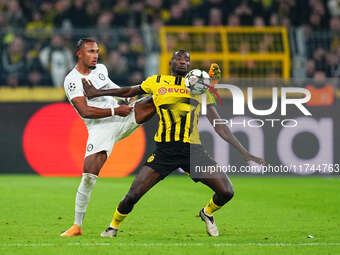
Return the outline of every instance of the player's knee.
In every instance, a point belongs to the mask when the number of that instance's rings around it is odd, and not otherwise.
[[[234,190],[232,185],[228,185],[228,186],[224,188],[220,191],[218,195],[221,197],[224,202],[227,202],[233,198],[234,194]]]
[[[85,194],[86,193],[90,191],[91,191],[96,182],[98,177],[96,175],[89,173],[84,173],[82,177],[81,184],[79,186],[78,191],[84,193],[85,190]]]

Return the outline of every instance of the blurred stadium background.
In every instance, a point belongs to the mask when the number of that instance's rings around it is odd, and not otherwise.
[[[173,50],[184,48],[191,52],[192,68],[208,69],[209,65],[215,61],[223,68],[223,82],[234,84],[244,88],[248,86],[254,87],[258,106],[265,107],[271,104],[271,86],[288,86],[308,87],[312,93],[312,99],[309,103],[313,117],[300,119],[301,127],[290,133],[280,126],[273,128],[266,127],[255,132],[240,128],[233,129],[251,151],[275,165],[292,163],[338,163],[340,138],[338,133],[340,122],[336,105],[339,101],[340,53],[340,0],[181,0],[176,1],[160,0],[99,0],[95,1],[81,0],[58,0],[53,1],[35,0],[0,0],[0,109],[1,115],[0,136],[0,173],[38,173],[44,175],[62,175],[77,176],[81,174],[86,137],[85,127],[74,111],[65,100],[63,81],[66,74],[74,65],[74,45],[80,37],[90,36],[97,39],[100,45],[100,62],[106,64],[111,80],[122,86],[138,84],[150,75],[168,72],[168,63]],[[152,137],[155,123],[154,119],[129,138],[119,143],[114,152],[115,158],[110,159],[102,173],[103,176],[125,176],[134,172],[153,149]],[[219,162],[238,164],[240,159],[236,152],[223,144],[224,150],[216,151],[220,144],[204,119],[201,125],[204,144]],[[223,117],[231,118],[232,107],[230,94],[221,91],[225,107],[220,110]],[[286,118],[301,118],[297,112],[291,111]],[[126,162],[127,153],[132,160]]]

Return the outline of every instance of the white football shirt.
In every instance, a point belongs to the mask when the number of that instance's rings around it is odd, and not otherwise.
[[[90,74],[86,75],[81,74],[75,67],[71,70],[65,78],[64,83],[64,87],[67,98],[75,109],[77,111],[73,105],[71,100],[76,97],[85,96],[81,79],[84,78],[91,81],[95,88],[100,89],[107,89],[118,88],[120,87],[110,80],[108,76],[108,72],[106,66],[102,64],[97,64],[95,69],[91,70]],[[89,106],[106,109],[104,108],[119,107],[116,98],[109,96],[96,97],[98,98],[89,99],[86,97],[87,103]],[[84,121],[87,127],[102,123],[103,121],[106,122],[109,117],[105,118],[97,119],[90,119],[82,118]]]

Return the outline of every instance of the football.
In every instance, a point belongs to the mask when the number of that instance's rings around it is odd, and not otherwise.
[[[196,69],[192,69],[185,77],[185,85],[192,95],[198,95],[202,94],[208,90],[210,83],[210,78],[208,73],[202,70]]]

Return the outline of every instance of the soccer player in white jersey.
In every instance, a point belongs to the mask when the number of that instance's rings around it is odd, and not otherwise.
[[[106,160],[109,156],[115,143],[129,135],[142,123],[151,117],[154,113],[155,109],[151,98],[147,98],[137,103],[133,106],[119,105],[114,97],[108,96],[89,99],[84,96],[82,80],[85,79],[98,89],[118,88],[118,86],[109,79],[107,68],[102,64],[98,64],[98,46],[95,40],[89,38],[85,38],[78,41],[76,50],[77,64],[66,77],[64,83],[65,92],[69,100],[84,121],[87,127],[89,135],[88,137],[82,178],[76,195],[75,210],[75,218],[73,226],[60,235],[63,236],[76,236],[82,234],[82,228],[85,212],[90,199],[90,195],[98,177],[99,172]]]

